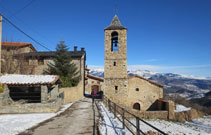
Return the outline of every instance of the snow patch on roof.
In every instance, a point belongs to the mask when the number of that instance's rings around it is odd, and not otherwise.
[[[188,111],[192,109],[190,107],[186,107],[182,105],[178,104],[176,104],[176,110],[173,111],[175,112],[179,112]]]
[[[30,84],[49,84],[54,82],[58,80],[59,78],[58,76],[54,75],[23,75],[11,74],[8,74],[0,76],[0,83],[5,84],[17,85]]]

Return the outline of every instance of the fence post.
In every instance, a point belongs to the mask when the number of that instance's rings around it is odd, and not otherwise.
[[[116,104],[114,103],[113,102],[114,106],[114,118],[116,118]]]
[[[111,113],[111,104],[109,99],[108,98],[108,104],[109,110]]]
[[[122,124],[123,128],[124,130],[125,128],[125,124],[124,120],[125,118],[124,113],[125,115],[125,111],[122,107],[122,122],[123,126]]]
[[[140,135],[140,131],[139,133],[140,129],[139,118],[137,116],[136,118],[136,135]]]

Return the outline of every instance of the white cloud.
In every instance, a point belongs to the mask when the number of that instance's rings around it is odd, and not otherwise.
[[[147,65],[128,65],[128,69],[133,70],[147,70],[155,72],[166,73],[173,73],[189,75],[202,76],[207,76],[205,77],[211,76],[210,72],[211,68],[211,64],[206,64],[208,65],[193,65],[185,66],[181,65],[177,66],[167,66]],[[94,70],[99,69],[103,70],[104,68],[104,66],[96,65],[89,65],[88,68]]]

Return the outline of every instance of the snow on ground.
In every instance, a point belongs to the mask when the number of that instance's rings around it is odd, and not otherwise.
[[[192,120],[194,121],[184,123],[176,122],[161,120],[155,119],[157,120],[151,119],[144,120],[146,121],[152,125],[156,127],[161,130],[170,135],[211,135],[211,116],[207,116],[205,117]],[[103,104],[104,103],[100,103],[101,105],[101,109],[103,117],[103,120],[101,120],[100,128],[99,128],[102,135],[131,135],[131,134],[128,130],[124,129],[122,129],[122,123],[116,118],[114,118],[114,115],[107,110]],[[140,121],[140,128],[143,132],[154,131],[152,128]],[[130,120],[135,124],[136,124],[135,118]]]
[[[211,116],[206,116],[202,118],[195,119],[189,122],[186,122],[186,124],[194,126],[202,129],[205,130],[211,134]]]
[[[173,111],[175,112],[179,112],[188,111],[192,109],[190,107],[186,107],[182,105],[178,104],[176,104],[176,110]]]
[[[188,123],[172,122],[173,121],[157,120],[159,119],[155,120],[153,119],[151,120],[146,120],[147,122],[160,129],[166,133],[170,135],[202,135],[210,135],[211,133],[211,127],[209,126],[211,123],[207,124],[207,126],[204,122],[204,127],[203,127],[199,125],[195,125]],[[147,125],[140,122],[140,127],[142,131],[146,132],[150,130],[154,131],[156,130],[150,129]],[[206,118],[200,118],[203,119],[205,121],[207,121]],[[135,120],[133,120],[133,123],[135,123]],[[192,123],[194,123],[193,121]],[[210,120],[209,121],[210,123]]]
[[[31,127],[36,125],[41,122],[51,118],[57,115],[58,115],[63,112],[72,105],[72,103],[68,103],[70,104],[63,105],[61,109],[56,113],[42,113],[24,114],[10,114],[0,115],[0,134],[3,135],[14,135],[23,131]]]
[[[100,128],[100,133],[103,135],[130,135],[129,131],[126,130],[122,128],[122,125],[120,121],[116,118],[114,118],[114,115],[108,111],[105,107],[103,103],[100,102],[99,105],[100,103],[100,107],[103,118],[100,121],[99,130]]]

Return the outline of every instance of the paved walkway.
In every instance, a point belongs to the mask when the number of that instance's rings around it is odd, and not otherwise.
[[[19,134],[20,135],[75,135],[79,134],[88,135],[97,134],[96,125],[98,124],[95,124],[97,120],[97,116],[95,115],[98,112],[93,110],[94,105],[92,105],[92,103],[91,99],[83,99],[81,100],[76,102],[69,108],[66,111],[55,117],[43,122],[36,126],[24,132]],[[93,132],[94,130],[94,134]]]

